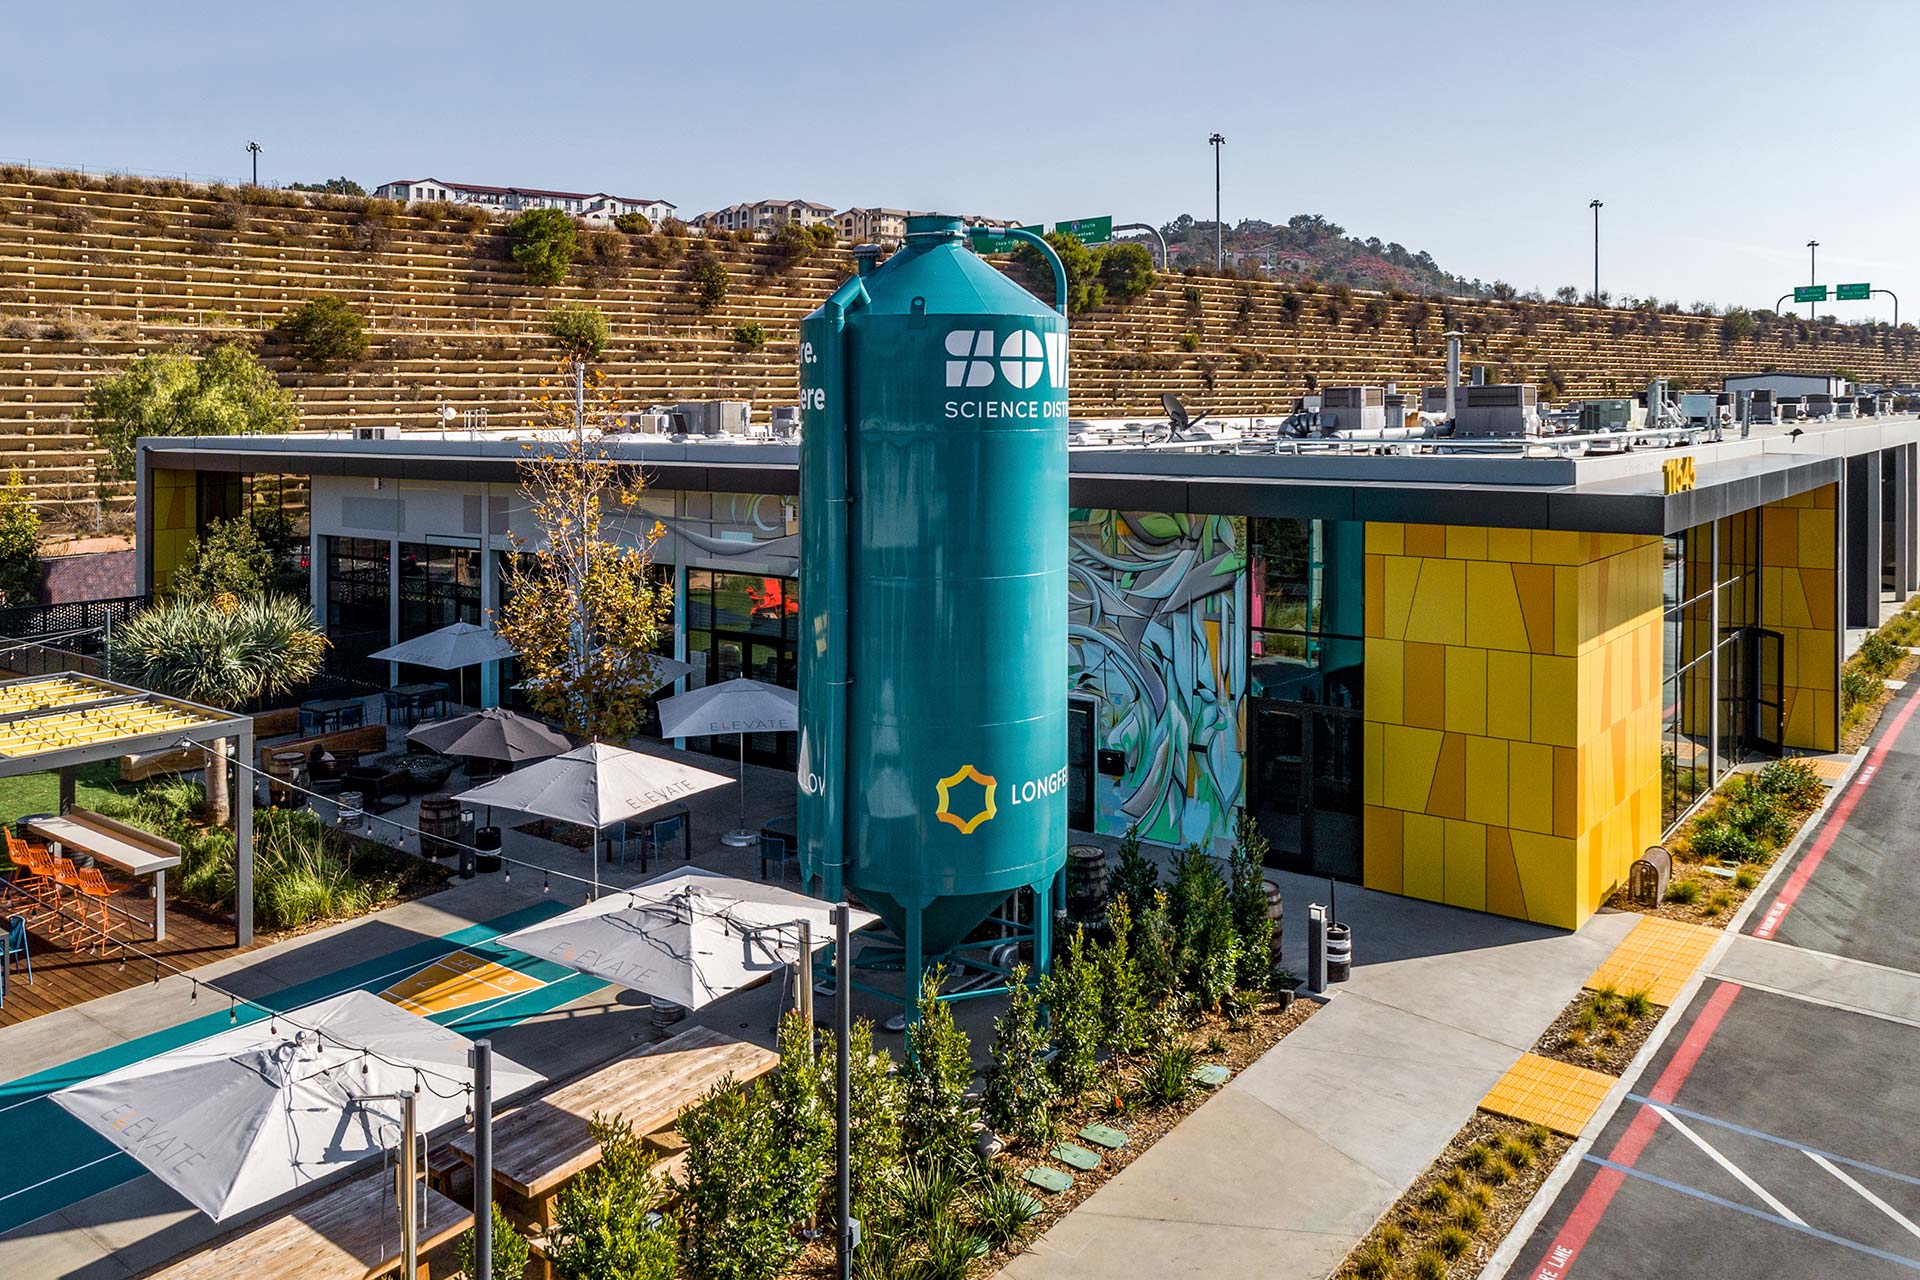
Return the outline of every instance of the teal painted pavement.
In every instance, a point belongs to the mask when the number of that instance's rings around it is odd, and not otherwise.
[[[227,998],[208,988],[196,1004],[205,1014],[162,1030],[0,1085],[0,1196],[0,1234],[139,1176],[143,1168],[51,1102],[49,1093],[228,1028]],[[480,1037],[570,1002],[605,985],[598,979],[496,945],[493,939],[563,911],[564,903],[542,902],[509,914],[406,947],[292,987],[260,1002],[281,1013],[351,989],[382,990],[400,978],[454,952],[465,950],[544,983],[532,990],[446,1011],[430,1019],[470,1037]],[[269,1015],[241,1005],[236,1011],[239,1022],[256,1021]]]

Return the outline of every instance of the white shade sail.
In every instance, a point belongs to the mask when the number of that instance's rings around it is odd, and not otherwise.
[[[730,785],[732,779],[673,759],[595,742],[542,761],[458,795],[456,800],[528,813],[597,829],[714,788]]]
[[[747,678],[735,678],[666,699],[657,704],[664,738],[729,734],[795,732],[799,727],[797,695],[793,690]]]
[[[508,947],[692,1009],[759,982],[792,964],[800,957],[800,921],[809,925],[815,950],[833,941],[832,905],[781,886],[733,877],[698,868],[685,868],[625,890],[611,891],[597,900],[497,940]],[[851,924],[857,931],[879,917],[854,909]]]
[[[450,671],[475,664],[512,658],[516,651],[494,631],[462,621],[369,654],[369,659],[405,663]]]
[[[423,1133],[463,1118],[470,1099],[469,1039],[358,989],[300,1008],[280,1018],[238,1026],[56,1092],[52,1099],[215,1220],[222,1220],[394,1149],[400,1132],[401,1103],[366,1099],[414,1089],[417,1124]],[[496,1053],[493,1062],[495,1097],[506,1097],[544,1082],[542,1076]]]

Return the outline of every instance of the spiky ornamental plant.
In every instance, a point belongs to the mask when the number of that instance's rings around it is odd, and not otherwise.
[[[984,1119],[997,1134],[1040,1148],[1051,1135],[1050,1094],[1041,1060],[1046,1038],[1040,1028],[1040,1001],[1025,964],[1015,964],[1008,976],[1008,1002],[1006,1010],[996,1022],[984,1097]]]
[[[224,595],[213,600],[175,599],[154,605],[115,630],[108,666],[112,677],[165,694],[228,709],[241,709],[254,701],[300,685],[318,672],[328,642],[305,604],[289,596],[268,594],[240,600]],[[215,743],[215,760],[207,775],[208,821],[216,825],[226,822],[229,810],[225,783],[228,740]]]

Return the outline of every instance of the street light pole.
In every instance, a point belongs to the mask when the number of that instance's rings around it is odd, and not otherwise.
[[[1810,286],[1817,285],[1817,249],[1819,245],[1819,241],[1810,239],[1807,243],[1810,253]],[[1815,320],[1814,303],[1809,300],[1809,321]]]
[[[246,150],[250,153],[252,164],[252,185],[258,187],[258,157],[262,150],[261,146],[256,140],[247,142]]]
[[[1227,141],[1222,134],[1215,132],[1210,134],[1208,141],[1214,150],[1216,177],[1216,205],[1215,214],[1216,236],[1216,273],[1220,270],[1223,264],[1223,249],[1221,211],[1221,146]]]
[[[1592,299],[1595,306],[1600,305],[1599,239],[1599,228],[1600,210],[1603,206],[1603,202],[1596,198],[1591,201],[1589,206],[1593,213],[1594,231],[1594,262]]]

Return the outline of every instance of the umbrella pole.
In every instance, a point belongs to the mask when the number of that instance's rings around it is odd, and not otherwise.
[[[599,887],[598,874],[600,828],[593,828],[590,850],[590,855],[592,867],[592,900],[597,900]]]
[[[757,842],[757,837],[747,826],[744,767],[744,752],[745,732],[738,733],[739,749],[738,775],[739,805],[739,825],[735,830],[725,833],[722,837],[723,844],[736,848],[746,848]]]
[[[859,1240],[859,1224],[851,1215],[850,1156],[850,1061],[852,968],[850,956],[850,907],[842,901],[834,907],[837,970],[835,1027],[837,1047],[836,1082],[836,1193],[838,1228],[836,1273],[839,1280],[851,1280],[853,1254]],[[808,984],[806,998],[810,1001],[812,987]]]

